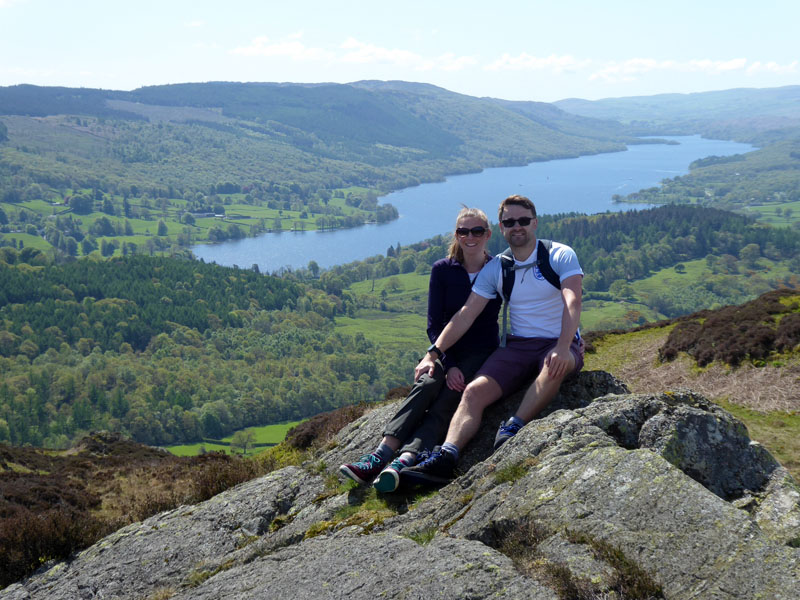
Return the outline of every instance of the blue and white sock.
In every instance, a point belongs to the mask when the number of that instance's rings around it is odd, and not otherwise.
[[[457,461],[459,455],[459,450],[457,446],[449,442],[445,442],[441,447],[441,451],[449,453],[454,455]]]

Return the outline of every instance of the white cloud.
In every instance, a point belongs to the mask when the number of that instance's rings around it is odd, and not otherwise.
[[[718,74],[733,71],[743,70],[747,63],[747,59],[742,58],[725,61],[714,61],[706,59],[702,60],[692,60],[687,62],[687,70],[704,72],[710,74]]]
[[[340,57],[343,62],[364,64],[385,63],[424,70],[428,70],[433,67],[433,62],[411,51],[399,49],[390,49],[362,42],[353,38],[349,38],[339,47],[346,52]]]
[[[772,61],[764,63],[756,61],[747,68],[747,74],[750,75],[761,73],[785,74],[796,73],[798,70],[798,60],[785,65],[780,65]]]
[[[687,61],[660,60],[641,58],[635,58],[620,62],[610,62],[590,75],[589,80],[604,80],[610,83],[635,80],[638,76],[653,72],[681,72],[702,73],[712,76],[735,72],[751,72],[760,71],[783,72],[794,72],[797,66],[797,61],[788,65],[780,66],[774,63],[754,63],[748,67],[748,61],[744,58],[739,58],[728,60],[692,59]]]
[[[231,54],[253,57],[281,57],[301,61],[328,60],[332,59],[332,54],[324,49],[308,47],[301,40],[301,36],[294,34],[280,41],[273,42],[266,36],[261,36],[253,39],[249,45],[236,48],[230,51]]]
[[[591,60],[578,60],[569,55],[558,56],[556,55],[551,55],[547,57],[539,57],[523,53],[516,56],[512,56],[506,53],[500,58],[486,66],[485,69],[491,71],[511,71],[534,70],[549,70],[558,73],[565,71],[569,71],[578,70],[591,64]]]

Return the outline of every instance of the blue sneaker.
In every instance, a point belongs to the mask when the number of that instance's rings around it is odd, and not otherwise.
[[[391,462],[389,466],[383,469],[373,483],[373,487],[379,492],[385,493],[394,491],[398,488],[400,480],[400,472],[408,467],[408,466],[398,458]]]
[[[403,469],[401,473],[404,480],[410,483],[449,483],[454,477],[454,473],[457,460],[454,454],[449,452],[443,451],[437,445],[427,459],[414,466]]]
[[[501,422],[500,426],[496,435],[494,443],[494,450],[496,450],[509,439],[515,436],[522,426],[509,419],[507,422]]]
[[[384,463],[378,455],[371,453],[361,457],[357,462],[350,464],[344,464],[340,466],[339,471],[345,476],[363,485],[368,485],[372,483],[384,467]]]

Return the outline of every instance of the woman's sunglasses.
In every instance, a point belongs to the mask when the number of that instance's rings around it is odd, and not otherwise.
[[[486,227],[477,226],[470,228],[457,228],[455,232],[458,237],[465,238],[471,233],[474,237],[478,238],[483,236],[486,232]]]
[[[529,225],[533,219],[532,217],[521,217],[517,219],[510,218],[502,219],[501,222],[505,228],[510,228],[515,226],[517,222],[520,226],[524,227]]]

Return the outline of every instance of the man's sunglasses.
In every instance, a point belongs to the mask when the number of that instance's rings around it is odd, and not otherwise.
[[[515,226],[517,222],[520,226],[524,227],[529,225],[533,219],[532,217],[521,217],[517,219],[509,218],[501,220],[502,225],[506,228],[510,228]]]
[[[469,228],[457,228],[455,232],[458,237],[465,238],[471,233],[474,237],[478,238],[483,236],[487,232],[486,228],[479,226]]]

